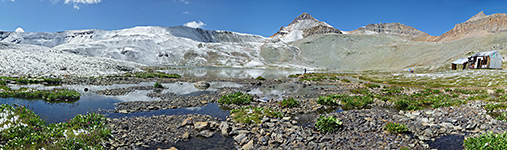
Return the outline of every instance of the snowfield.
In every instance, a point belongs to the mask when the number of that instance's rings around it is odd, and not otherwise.
[[[84,76],[90,76],[105,75],[123,73],[126,71],[142,71],[137,67],[145,65],[136,63],[104,58],[88,57],[51,49],[46,47],[22,44],[11,44],[0,42],[0,76],[61,76],[65,75]]]

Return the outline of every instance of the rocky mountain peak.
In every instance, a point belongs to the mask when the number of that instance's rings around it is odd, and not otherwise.
[[[291,23],[292,24],[296,23],[300,20],[309,20],[318,21],[318,20],[311,16],[309,13],[305,12],[303,13],[294,19]]]
[[[482,18],[488,16],[486,15],[485,15],[483,11],[480,11],[479,13],[473,16],[467,20],[468,21],[466,22],[471,21]]]
[[[456,24],[454,28],[446,32],[433,40],[434,41],[451,41],[463,39],[468,38],[478,37],[490,34],[500,33],[503,32],[507,32],[507,14],[503,13],[499,13],[495,14],[487,15],[482,11],[462,23]]]
[[[431,38],[431,36],[430,35],[426,33],[416,29],[410,26],[399,23],[381,23],[377,24],[369,24],[365,26],[359,28],[350,32],[352,34],[373,35],[385,35],[396,36],[412,40],[425,40]]]
[[[343,33],[339,30],[324,22],[318,20],[313,17],[309,14],[305,12],[304,12],[293,20],[288,26],[284,27],[282,26],[278,32],[271,36],[272,37],[276,37],[281,39],[282,41],[286,42],[290,42],[294,41],[310,36],[317,34],[321,34],[332,33],[342,34]]]

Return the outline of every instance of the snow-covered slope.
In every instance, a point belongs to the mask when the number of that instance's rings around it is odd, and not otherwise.
[[[318,20],[314,18],[309,14],[305,12],[306,13],[303,13],[292,21],[287,27],[281,27],[279,31],[270,37],[280,38],[282,41],[287,42],[292,42],[315,34],[334,33],[342,34],[343,33],[339,30],[324,22]]]
[[[136,67],[144,65],[135,63],[111,59],[91,57],[82,56],[57,50],[53,50],[49,48],[40,46],[23,44],[13,44],[0,42],[0,76],[59,76],[66,75],[89,76],[123,73],[127,71],[141,71]]]
[[[268,64],[264,59],[270,59],[272,55],[261,55],[261,51],[274,51],[270,45],[276,45],[276,50],[280,50],[280,53],[284,55],[289,52],[298,51],[297,47],[291,46],[279,41],[267,41],[263,36],[224,31],[214,31],[182,26],[170,27],[144,26],[112,31],[94,30],[80,30],[66,31],[54,33],[32,33],[0,32],[0,41],[19,44],[29,44],[43,46],[80,55],[102,57],[136,62],[149,65],[172,65],[195,66],[236,67],[255,67],[278,66],[290,66],[290,64],[296,64],[297,60],[270,61]]]

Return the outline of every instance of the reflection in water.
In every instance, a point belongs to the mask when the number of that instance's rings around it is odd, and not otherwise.
[[[47,123],[63,122],[67,120],[71,119],[78,114],[84,114],[92,112],[96,112],[100,109],[114,109],[114,103],[121,102],[120,100],[97,95],[89,93],[82,96],[80,100],[73,103],[54,103],[48,102],[41,100],[30,100],[14,98],[0,98],[0,103],[14,105],[14,104],[26,106],[32,110],[43,119],[47,121]]]
[[[228,68],[222,68],[200,67],[173,67],[176,69],[166,70],[159,70],[166,73],[174,74],[175,73],[181,75],[185,77],[198,77],[221,78],[255,78],[261,76],[267,79],[278,79],[285,78],[291,74],[302,74],[305,70],[290,70],[268,69],[250,69]]]
[[[192,138],[187,141],[182,141],[175,144],[174,145],[170,144],[161,144],[151,145],[150,147],[154,149],[167,149],[171,147],[174,147],[181,150],[205,150],[212,149],[217,150],[236,149],[234,145],[234,139],[231,137],[225,137],[217,133],[215,133],[212,137],[208,138],[202,138],[198,137],[196,138]]]
[[[312,97],[318,97],[320,93],[320,91],[315,89],[324,88],[328,88],[335,87],[332,85],[322,85],[306,86],[306,87],[303,85],[290,82],[291,83],[284,83],[268,86],[264,86],[253,89],[249,92],[247,93],[249,94],[257,96],[262,100],[266,101],[271,99],[280,100],[284,99],[290,96],[297,95],[306,95]]]
[[[439,138],[434,141],[428,141],[428,145],[433,149],[446,150],[459,150],[464,149],[463,143],[464,137],[463,135],[447,135]]]

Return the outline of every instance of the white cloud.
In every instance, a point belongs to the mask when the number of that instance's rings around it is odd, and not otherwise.
[[[25,32],[23,28],[19,27],[15,29],[15,32],[21,32],[19,33]]]
[[[76,4],[80,3],[85,4],[96,4],[101,2],[103,0],[65,0],[64,4],[65,2],[65,4],[72,3]]]
[[[77,5],[80,4],[97,4],[101,2],[103,0],[65,0],[65,2],[63,3],[68,4],[72,3],[73,4],[73,8],[76,9],[80,10],[79,9],[81,8]],[[59,0],[55,0],[57,1]]]
[[[183,14],[189,14],[189,12],[188,11],[184,11]]]
[[[184,4],[188,4],[191,3],[187,0],[173,0],[173,2],[180,2]]]
[[[194,28],[200,28],[206,25],[206,24],[200,21],[196,22],[198,21],[191,21],[193,22],[188,22],[183,25],[189,27]]]

